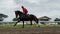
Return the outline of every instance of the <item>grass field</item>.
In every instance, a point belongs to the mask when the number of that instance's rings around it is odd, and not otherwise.
[[[15,27],[12,25],[1,25],[0,28],[0,34],[60,34],[60,26],[58,25],[40,25],[40,27],[35,26],[37,25],[31,25],[33,26],[29,25],[25,25],[23,29],[22,26],[23,25],[16,25]]]
[[[58,25],[39,25],[39,27],[35,25],[30,26],[32,25],[26,25],[25,23],[24,28],[60,28],[60,26]],[[1,24],[0,29],[18,29],[22,28],[23,25],[21,23],[20,25],[16,25],[15,27],[12,25],[2,25]]]

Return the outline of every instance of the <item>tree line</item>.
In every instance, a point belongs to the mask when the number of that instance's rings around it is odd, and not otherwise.
[[[41,21],[49,21],[53,19],[47,16],[43,16],[39,18],[37,18]],[[60,21],[60,18],[55,18],[54,21]],[[15,21],[19,20],[19,18],[13,18],[13,21]]]
[[[43,16],[39,18],[37,18],[41,21],[49,21],[53,19],[47,16]],[[7,19],[8,15],[2,14],[0,12],[0,21],[3,21],[6,17]],[[18,18],[13,18],[12,21],[16,21],[20,19]],[[60,21],[60,18],[55,18],[54,21]]]

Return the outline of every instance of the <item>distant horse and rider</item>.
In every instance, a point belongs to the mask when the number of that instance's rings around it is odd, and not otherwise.
[[[15,27],[17,23],[21,21],[23,22],[23,29],[24,27],[24,21],[30,21],[30,22],[32,26],[32,21],[34,20],[38,25],[38,21],[39,21],[37,17],[35,15],[29,14],[28,16],[27,12],[28,13],[27,9],[23,6],[21,7],[23,11],[24,12],[22,12],[18,10],[15,11],[16,18],[18,18],[19,15],[19,19],[14,25]]]

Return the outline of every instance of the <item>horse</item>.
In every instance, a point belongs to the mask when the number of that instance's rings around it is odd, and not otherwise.
[[[21,11],[17,10],[16,12],[15,10],[16,19],[19,15],[19,19],[14,25],[15,27],[17,23],[21,21],[23,22],[23,29],[24,27],[24,21],[30,21],[30,22],[32,26],[32,21],[34,20],[38,25],[38,21],[39,21],[37,17],[34,15],[30,14],[30,15],[22,13]]]

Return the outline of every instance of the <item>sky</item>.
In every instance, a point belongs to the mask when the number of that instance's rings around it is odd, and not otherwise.
[[[38,18],[43,16],[47,16],[53,19],[58,18],[60,18],[60,0],[0,0],[0,13],[2,13],[7,15],[10,16],[3,21],[12,21],[13,17],[14,19],[15,17],[14,11],[17,10],[18,10],[22,11],[21,7],[22,5],[26,8],[27,8],[29,12],[27,13],[32,14],[38,17]]]

